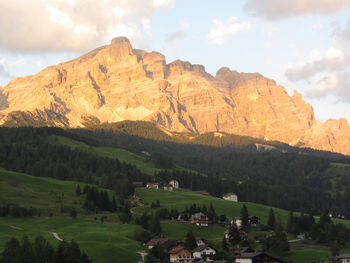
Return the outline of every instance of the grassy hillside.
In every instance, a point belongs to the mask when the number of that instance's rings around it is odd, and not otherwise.
[[[68,146],[72,148],[80,148],[89,150],[94,152],[100,156],[103,157],[111,158],[120,160],[122,162],[129,163],[135,165],[138,169],[147,174],[152,175],[156,172],[163,170],[162,168],[157,168],[152,162],[149,157],[132,153],[132,152],[120,148],[108,147],[96,147],[90,146],[82,142],[78,141],[62,136],[53,135],[48,139],[51,143],[64,145]],[[187,169],[177,166],[174,167],[175,170],[187,170]]]
[[[151,203],[159,200],[162,206],[169,208],[176,208],[183,211],[186,205],[195,204],[202,206],[204,203],[208,208],[211,202],[212,203],[217,214],[221,215],[222,214],[229,218],[236,216],[240,216],[242,205],[246,204],[249,214],[257,216],[261,219],[261,223],[266,224],[268,219],[269,211],[271,207],[265,205],[247,202],[234,202],[221,199],[197,194],[193,192],[185,190],[181,190],[172,192],[161,190],[141,188],[137,188],[136,192],[140,197],[144,203]],[[281,221],[284,226],[287,223],[289,211],[277,208],[273,208],[276,219]],[[350,220],[332,219],[336,222],[342,223],[350,227]]]
[[[68,241],[72,239],[78,242],[81,248],[87,252],[94,262],[108,263],[109,262],[137,262],[139,258],[136,250],[143,249],[139,243],[134,240],[134,236],[136,231],[140,230],[140,227],[135,225],[121,224],[117,222],[117,215],[109,212],[100,213],[96,215],[83,209],[84,196],[76,196],[75,190],[78,183],[73,181],[63,181],[50,178],[41,178],[10,171],[0,168],[0,205],[17,204],[23,207],[35,207],[40,211],[41,217],[37,218],[22,218],[0,217],[0,252],[3,250],[5,243],[9,238],[14,237],[20,239],[24,233],[32,238],[38,235],[42,235],[53,244],[60,242],[53,238],[51,232],[55,232],[62,238]],[[70,217],[69,212],[73,207],[78,211],[78,215],[75,220]],[[102,224],[99,219],[102,215],[107,217],[106,223]],[[113,191],[106,190],[112,195]],[[62,212],[62,208],[67,211]]]
[[[81,249],[87,253],[94,263],[125,262],[137,262],[140,258],[136,251],[144,249],[141,244],[134,240],[135,232],[141,229],[139,226],[126,224],[102,224],[98,221],[78,219],[62,218],[14,218],[0,217],[0,252],[4,249],[5,242],[11,237],[15,237],[21,239],[23,234],[27,235],[32,239],[38,235],[42,235],[51,243],[56,245],[59,241],[54,238],[51,232],[56,232],[60,238],[69,241],[73,239],[78,242]]]
[[[92,217],[93,215],[88,214],[82,207],[85,197],[76,195],[75,191],[78,184],[79,184],[81,188],[86,184],[72,181],[64,181],[51,178],[37,177],[0,168],[0,204],[17,204],[23,207],[33,207],[38,209],[42,216],[69,216],[69,212],[74,208],[79,214],[84,214],[84,216]],[[111,198],[114,194],[112,190],[107,190]]]

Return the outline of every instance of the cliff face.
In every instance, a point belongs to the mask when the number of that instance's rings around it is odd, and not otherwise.
[[[218,71],[215,77],[207,73],[203,67],[178,60],[166,65],[165,56],[156,52],[148,53],[142,50],[133,49],[128,39],[121,37],[113,39],[110,45],[102,47],[74,60],[49,67],[35,75],[12,80],[8,85],[0,89],[0,124],[14,124],[22,122],[75,127],[83,126],[87,121],[92,120],[103,122],[115,122],[123,120],[146,120],[154,122],[171,131],[187,131],[200,133],[214,131],[218,131],[281,141],[294,145],[299,144],[313,148],[350,154],[350,128],[346,120],[330,120],[324,123],[316,121],[312,107],[304,101],[296,90],[291,98],[283,87],[257,73],[245,74],[223,68]]]

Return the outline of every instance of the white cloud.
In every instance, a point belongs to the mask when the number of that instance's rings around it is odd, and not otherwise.
[[[304,15],[309,14],[327,14],[336,12],[344,8],[350,7],[350,0],[246,0],[244,8],[251,15],[271,20],[282,19]]]
[[[153,0],[153,6],[157,8],[172,8],[174,5],[175,4],[175,0]]]
[[[213,44],[218,45],[223,45],[225,42],[228,36],[233,35],[237,33],[242,31],[246,31],[250,29],[250,24],[247,22],[238,23],[236,17],[230,17],[226,22],[218,19],[213,20],[214,26],[214,28],[210,30],[210,31],[206,36],[209,41]]]
[[[151,34],[150,20],[155,12],[160,8],[171,8],[174,4],[175,0],[146,0],[142,1],[136,0],[100,0],[98,1],[92,0],[0,0],[0,30],[1,34],[0,43],[0,49],[10,51],[23,53],[40,52],[85,51],[90,49],[109,42],[113,38],[122,34],[132,39],[133,41],[145,33]]]
[[[350,55],[343,50],[335,47],[331,47],[326,50],[314,49],[306,59],[305,61],[294,65],[290,65],[285,72],[285,75],[290,82],[295,82],[302,81],[306,82],[305,94],[310,98],[334,97],[341,101],[350,102]]]
[[[167,34],[166,33],[165,40],[167,42],[173,42],[177,40],[183,40],[187,38],[187,34],[185,32],[181,31],[177,31],[175,32],[171,32]]]

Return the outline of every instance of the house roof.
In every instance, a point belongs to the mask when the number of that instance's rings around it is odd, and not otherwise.
[[[339,259],[350,259],[350,254],[343,254],[341,255],[340,255],[336,258]]]
[[[170,183],[172,182],[177,183],[179,182],[176,180],[171,180]]]
[[[195,214],[191,216],[196,219],[200,219],[202,217],[207,217],[204,213],[200,212],[199,213],[195,213]]]
[[[247,253],[243,253],[235,257],[238,258],[248,258],[252,259],[258,256],[267,256],[267,257],[278,261],[279,262],[284,262],[282,261],[277,259],[265,253],[261,252],[251,252]]]
[[[167,238],[154,238],[150,240],[145,244],[148,246],[162,245],[163,244],[171,240]]]
[[[183,250],[187,250],[187,251],[191,252],[191,251],[183,246],[179,245],[181,246],[177,246],[171,249],[168,253],[171,254],[177,254]]]
[[[199,246],[193,249],[192,252],[200,252],[207,248],[209,248],[214,250],[216,250],[212,248],[207,245],[202,245],[200,246]]]

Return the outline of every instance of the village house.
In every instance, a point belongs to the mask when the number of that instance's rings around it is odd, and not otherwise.
[[[231,225],[236,224],[237,228],[243,227],[242,226],[242,218],[240,217],[234,217],[231,222]]]
[[[235,257],[235,262],[238,263],[262,263],[260,262],[269,263],[282,263],[284,262],[271,256],[265,253],[261,252],[254,252],[252,253],[243,253]]]
[[[174,188],[171,184],[167,184],[169,185],[164,185],[163,189],[166,191],[168,191],[172,192]]]
[[[212,248],[207,245],[201,245],[192,250],[193,254],[193,258],[198,259],[206,258],[214,256],[216,254],[216,250]]]
[[[340,263],[350,263],[350,254],[343,254],[339,256],[335,259],[338,260],[335,262]]]
[[[248,238],[248,234],[247,231],[242,228],[239,228],[239,231],[238,229],[240,236],[241,239],[246,239]],[[229,230],[227,230],[224,232],[224,236],[227,241],[229,240]]]
[[[157,182],[149,182],[146,184],[146,188],[157,189],[159,189],[159,185],[161,185]]]
[[[178,213],[178,217],[177,220],[180,221],[188,221],[191,217],[191,215],[189,211],[181,211]]]
[[[227,193],[225,194],[224,194],[222,198],[225,200],[236,202],[238,202],[238,196],[236,194],[232,193]]]
[[[168,183],[173,186],[174,189],[179,189],[179,182],[176,180],[172,180]]]
[[[173,248],[168,252],[170,257],[170,262],[177,262],[188,263],[192,262],[192,254],[191,250],[188,249],[181,245],[180,245]]]
[[[208,226],[209,224],[209,219],[206,215],[201,212],[199,213],[195,213],[197,214],[192,215],[191,219],[191,223],[194,224],[196,224],[198,226]]]

